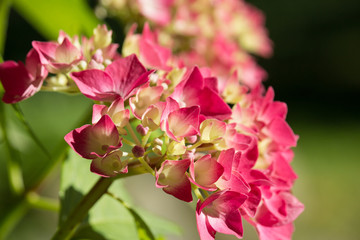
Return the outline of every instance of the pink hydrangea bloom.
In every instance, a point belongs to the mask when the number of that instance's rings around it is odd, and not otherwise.
[[[5,89],[4,101],[16,102],[31,96],[40,88],[47,73],[46,67],[53,74],[46,80],[45,89],[55,82],[54,91],[59,87],[83,94],[96,102],[93,107],[92,124],[85,125],[68,133],[64,138],[72,149],[84,158],[91,160],[90,171],[103,177],[115,177],[119,174],[148,172],[154,175],[157,187],[180,200],[191,202],[197,196],[196,219],[201,240],[213,240],[217,232],[234,235],[239,238],[243,237],[242,218],[246,220],[255,227],[261,240],[291,239],[294,221],[304,209],[303,205],[290,191],[297,176],[291,166],[293,155],[292,147],[296,146],[298,138],[286,121],[287,105],[274,99],[274,92],[271,87],[266,91],[261,82],[266,74],[246,51],[257,53],[264,56],[270,54],[272,48],[266,47],[267,36],[263,29],[263,18],[261,13],[239,0],[213,1],[213,9],[204,4],[199,8],[197,1],[184,0],[190,5],[179,6],[177,0],[163,1],[151,0],[154,5],[142,7],[142,13],[160,24],[176,18],[176,23],[170,26],[177,34],[187,26],[184,42],[195,36],[188,49],[174,48],[177,38],[167,46],[162,40],[168,39],[163,25],[152,32],[146,23],[142,35],[134,34],[134,27],[127,36],[123,51],[125,58],[114,53],[118,45],[110,43],[112,33],[104,25],[94,29],[94,35],[89,38],[82,38],[81,44],[76,36],[72,39],[64,33],[60,33],[58,42],[33,42],[34,50],[30,50],[25,64],[8,61],[0,65],[0,77]],[[236,29],[233,25],[240,22],[241,18],[247,19],[243,26],[252,29]],[[219,20],[229,28],[218,28]],[[166,15],[166,11],[175,9],[180,11]],[[154,16],[154,9],[160,9],[159,16]],[[246,36],[256,41],[252,44]],[[191,65],[196,62],[200,67]],[[171,50],[177,53],[171,56]],[[121,135],[128,135],[122,140]]]

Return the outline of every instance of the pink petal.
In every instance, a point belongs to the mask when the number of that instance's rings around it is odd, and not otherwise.
[[[218,94],[210,88],[204,84],[204,80],[201,74],[199,68],[195,67],[185,80],[184,80],[175,88],[174,92],[171,96],[176,100],[185,102],[187,106],[192,106],[196,105],[200,106],[200,113],[206,116],[216,118],[220,120],[228,119],[231,115],[231,111],[230,107],[226,104]]]
[[[284,159],[280,154],[276,154],[273,158],[273,170],[272,177],[275,177],[280,178],[286,181],[290,181],[293,182],[296,178],[297,180],[297,176],[296,174],[292,168],[289,162]]]
[[[166,128],[165,124],[169,114],[174,111],[179,109],[179,103],[177,101],[170,97],[169,96],[166,100],[166,104],[165,107],[162,112],[161,119],[161,127],[164,132]]]
[[[32,77],[32,79],[36,79],[40,82],[34,83],[32,83],[36,86],[38,86],[42,85],[42,80],[46,78],[48,74],[48,72],[45,67],[41,64],[39,54],[34,50],[36,49],[31,49],[28,53],[26,57],[26,59],[25,66],[27,70]]]
[[[232,172],[232,174],[229,180],[224,180],[226,179],[220,178],[216,183],[216,185],[219,189],[224,190],[230,190],[239,193],[247,194],[250,190],[250,186],[240,174],[236,172]]]
[[[39,55],[41,63],[44,64],[49,64],[49,62],[51,62],[55,60],[55,53],[58,46],[58,44],[54,42],[45,42],[33,41],[32,44],[33,48],[36,50]]]
[[[243,230],[241,216],[239,210],[235,210],[222,218],[215,218],[208,216],[208,219],[209,223],[213,228],[216,232],[220,232],[220,233],[233,235],[239,238],[242,238],[243,234]]]
[[[203,240],[214,240],[216,232],[211,226],[208,222],[207,219],[206,215],[202,212],[197,210],[199,209],[199,207],[201,204],[200,199],[197,204],[196,218],[198,233],[199,231],[200,239]]]
[[[287,112],[287,107],[286,103],[280,102],[273,102],[269,104],[265,110],[259,117],[259,119],[267,124],[271,122],[274,118],[278,117],[282,119],[285,119]]]
[[[265,199],[264,203],[259,207],[256,216],[256,221],[262,225],[270,227],[273,226],[279,226],[293,222],[301,213],[304,209],[303,204],[294,197],[291,193],[285,192],[279,192],[281,193],[271,195],[273,196],[269,199]]]
[[[98,122],[101,118],[104,114],[105,115],[108,109],[108,107],[104,105],[102,105],[94,104],[93,107],[92,120],[92,124],[94,124]]]
[[[292,147],[296,146],[296,141],[297,143],[298,136],[294,134],[292,130],[285,120],[278,117],[276,117],[268,126],[266,131],[269,136],[276,142],[282,145]]]
[[[65,38],[61,44],[56,48],[55,53],[55,60],[57,63],[74,64],[74,62],[77,62],[81,60],[82,55],[80,50],[72,44],[68,38]]]
[[[13,61],[6,61],[0,65],[0,79],[4,88],[5,93],[2,100],[6,103],[15,103],[30,97],[36,93],[40,88],[45,77],[47,73],[44,69],[46,74],[37,78],[37,74],[42,75],[39,73],[35,72],[33,76],[29,73],[23,63],[19,62],[17,63]],[[39,67],[39,71],[41,71],[41,67]],[[28,55],[31,54],[31,50]]]
[[[145,17],[156,23],[160,25],[164,25],[168,24],[171,19],[171,10],[170,8],[173,1],[174,0],[137,0],[140,11]]]
[[[251,217],[254,217],[258,206],[261,200],[261,192],[259,188],[254,185],[250,184],[251,188],[250,192],[248,193],[248,197],[244,203],[242,204],[241,209],[244,210],[247,215]]]
[[[199,219],[198,229],[200,225],[201,230],[199,229],[200,234],[206,235],[204,228],[204,221],[201,217],[200,213],[205,214],[209,224],[211,226],[210,230],[227,234],[232,234],[238,237],[242,237],[242,229],[241,216],[239,210],[240,206],[243,204],[247,197],[245,195],[231,191],[221,191],[211,194],[202,204],[198,203],[197,208],[197,215]],[[209,232],[213,237],[215,234],[213,231]]]
[[[165,48],[159,45],[156,39],[155,34],[150,31],[149,24],[145,23],[142,35],[140,39],[139,46],[140,54],[141,58],[145,63],[145,65],[156,68],[164,70],[170,70],[169,65],[168,67],[167,63],[170,59],[171,53],[170,49]]]
[[[91,159],[103,156],[111,151],[121,147],[121,143],[118,132],[114,124],[109,116],[105,115],[94,125],[85,125],[72,131],[65,136],[65,140],[73,149],[77,153],[84,158]]]
[[[178,138],[183,138],[183,137],[195,135],[199,133],[198,128],[199,130],[199,107],[197,106],[192,106],[194,107],[182,108],[181,108],[170,113],[168,116],[167,123],[168,121],[167,128],[167,133],[170,133],[170,138],[171,136],[174,140],[178,140]]]
[[[199,208],[199,211],[204,211],[205,215],[207,212],[209,213],[214,217],[230,213],[240,208],[240,207],[244,202],[247,198],[246,195],[237,192],[231,191],[218,191],[209,196],[201,205]]]
[[[218,162],[222,165],[224,169],[224,173],[222,174],[222,178],[226,180],[229,180],[231,176],[233,159],[234,158],[235,150],[232,148],[231,148],[221,152],[218,158]]]
[[[135,54],[130,55],[130,56],[116,60],[109,65],[104,71],[112,78],[113,82],[113,90],[117,93],[125,100],[133,94],[136,89],[145,83],[149,81],[149,75],[153,71],[147,71],[143,65],[139,61]]]
[[[100,70],[94,69],[89,70],[85,70],[80,72],[74,72],[70,74],[70,75],[77,85],[80,91],[87,97],[94,100],[99,101],[105,101],[110,102],[116,99],[120,96],[116,91],[113,80],[106,72]]]
[[[240,163],[239,164],[237,168],[240,171],[245,171],[251,169],[255,164],[259,156],[257,140],[253,139],[254,140],[249,147],[249,148],[244,151],[241,157]]]
[[[148,87],[142,87],[137,91],[136,96],[129,99],[129,104],[133,113],[136,118],[141,119],[143,114],[147,109],[150,105],[155,104],[159,101],[163,91],[163,87],[162,86],[158,86],[152,87],[146,86]]]
[[[184,159],[182,160],[165,160],[162,164],[160,169],[156,173],[156,187],[161,188],[167,193],[170,194],[179,199],[187,202],[191,202],[192,200],[191,188],[191,184],[185,173],[189,167],[190,163],[190,159]]]
[[[289,223],[289,224],[277,227],[267,227],[260,224],[257,224],[256,226],[257,232],[258,230],[260,240],[291,240],[292,238],[292,234],[294,230],[293,224],[291,223]]]
[[[219,178],[222,174],[224,170],[224,169],[221,164],[217,162],[216,158],[211,158],[211,154],[209,154],[202,157],[195,162],[195,164],[192,160],[190,167],[190,173],[193,181],[192,182],[198,186],[205,189],[206,190],[216,190],[216,186],[214,184]]]

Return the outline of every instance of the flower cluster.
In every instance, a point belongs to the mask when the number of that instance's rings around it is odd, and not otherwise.
[[[178,56],[173,56],[170,50],[159,42],[156,35],[146,24],[142,34],[135,34],[131,29],[122,49],[123,57],[116,53],[117,45],[111,43],[111,32],[104,26],[97,27],[92,38],[72,38],[61,32],[57,42],[33,42],[33,48],[29,53],[25,64],[7,61],[0,65],[0,78],[5,89],[4,102],[13,103],[31,96],[42,87],[47,90],[78,92],[95,101],[93,108],[92,123],[73,130],[65,136],[65,140],[77,154],[91,161],[90,171],[104,177],[114,177],[132,172],[150,173],[155,177],[156,187],[185,202],[197,201],[196,212],[197,226],[201,240],[214,239],[217,232],[234,235],[239,238],[243,237],[242,218],[255,226],[261,240],[290,239],[293,231],[293,221],[303,211],[303,206],[291,193],[292,184],[297,177],[290,165],[293,155],[291,148],[295,146],[298,138],[286,122],[287,107],[285,103],[275,101],[272,87],[266,91],[259,83],[252,89],[240,83],[236,72],[227,77],[225,85],[221,83],[211,67],[189,67],[178,61]]]
[[[150,21],[152,27],[157,33],[159,43],[171,49],[177,60],[189,67],[195,65],[203,67],[209,67],[218,78],[220,88],[224,86],[229,76],[235,72],[238,79],[250,88],[254,88],[266,78],[266,72],[258,66],[251,54],[256,54],[266,58],[272,55],[272,43],[264,26],[264,15],[260,10],[242,0],[146,0],[101,0],[98,9],[98,15],[108,14],[119,18],[124,22],[132,22],[136,21],[141,24],[145,21]]]
[[[28,52],[24,66],[23,62],[6,61],[0,65],[0,78],[5,91],[3,98],[4,103],[15,103],[30,97],[40,90],[41,87],[44,90],[64,92],[77,92],[78,90],[73,81],[69,78],[68,74],[73,71],[77,71],[87,69],[103,69],[114,60],[121,56],[117,53],[118,44],[112,43],[112,31],[108,31],[105,25],[96,27],[91,38],[82,37],[81,44],[78,36],[71,38],[65,33],[61,31],[56,42],[46,42],[32,41],[33,48]]]

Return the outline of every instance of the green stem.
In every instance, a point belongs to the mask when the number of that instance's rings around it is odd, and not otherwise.
[[[151,133],[150,129],[147,134],[142,138],[142,145],[140,146],[145,147],[145,145],[146,145],[151,134]]]
[[[9,160],[7,163],[9,179],[10,187],[14,194],[16,195],[20,195],[24,192],[25,188],[24,186],[22,170],[19,162],[17,161],[15,161]]]
[[[34,192],[29,192],[26,196],[27,201],[30,205],[30,207],[46,210],[55,212],[59,212],[60,207],[59,202],[57,200],[41,196]]]
[[[129,122],[126,126],[127,129],[129,133],[135,142],[137,146],[138,145],[141,146],[141,144],[130,124]]]
[[[29,210],[29,206],[25,198],[19,200],[15,207],[11,209],[9,213],[2,219],[4,220],[0,222],[0,239],[6,239],[8,235],[14,228],[20,220],[27,212]]]
[[[7,130],[4,105],[1,101],[0,104],[0,123],[3,134],[3,139],[6,147],[8,151],[8,159],[7,164],[9,179],[10,187],[12,191],[15,195],[21,195],[24,191],[24,186],[21,165],[21,161],[19,152],[12,146],[9,140]]]
[[[217,148],[216,147],[212,145],[213,146],[198,148],[195,150],[198,152],[202,152],[206,151],[217,150]]]
[[[110,186],[115,179],[116,178],[100,178],[90,191],[87,193],[70,214],[67,219],[60,227],[55,234],[52,239],[55,240],[59,240],[70,239],[73,234],[74,234],[76,229],[84,218],[85,218],[91,208],[107,191]]]
[[[15,205],[6,215],[0,223],[0,239],[6,239],[9,233],[14,229],[16,225],[24,216],[30,208],[34,208],[52,211],[59,212],[59,202],[56,200],[40,196],[35,192],[30,191],[26,194],[22,195],[21,197],[16,200],[18,201]]]
[[[199,141],[193,145],[187,148],[188,151],[189,149],[189,151],[194,149],[201,145],[203,143],[201,140]]]
[[[145,169],[154,176],[155,176],[155,172],[154,171],[145,160],[143,157],[139,157],[138,159]]]
[[[196,185],[192,184],[190,185],[192,185],[192,189],[194,192],[197,198],[201,200],[202,201],[204,201],[204,198],[200,190]]]
[[[122,138],[122,142],[132,147],[136,146],[136,144],[129,140],[125,138]]]

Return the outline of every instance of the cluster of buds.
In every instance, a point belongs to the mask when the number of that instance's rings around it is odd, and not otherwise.
[[[251,54],[255,54],[264,57],[272,56],[272,43],[265,28],[263,12],[242,0],[144,0],[133,1],[129,0],[101,0],[97,10],[99,16],[106,14],[117,17],[124,22],[136,22],[142,25],[144,21],[150,21],[151,26],[157,33],[159,43],[171,49],[177,60],[189,67],[194,65],[211,68],[213,73],[218,77],[219,84],[223,86],[228,77],[234,73],[241,82],[249,87],[254,88],[266,78],[267,74],[256,62]]]
[[[111,43],[111,32],[103,26],[97,28],[90,39],[82,38],[81,46],[77,37],[71,38],[61,32],[58,42],[34,42],[25,64],[7,61],[0,65],[0,78],[5,90],[3,101],[13,103],[31,96],[42,86],[57,91],[79,92],[94,101],[92,123],[73,130],[65,136],[65,141],[82,157],[91,161],[90,171],[103,177],[113,177],[135,171],[153,174],[157,188],[185,202],[197,201],[196,212],[197,226],[201,240],[214,239],[217,232],[234,235],[239,238],[243,237],[242,218],[255,226],[261,240],[290,239],[293,231],[293,221],[303,211],[303,206],[291,193],[292,184],[297,177],[290,165],[293,155],[291,148],[295,146],[298,138],[285,121],[287,110],[286,104],[274,100],[274,92],[271,87],[266,92],[260,84],[251,89],[239,82],[236,74],[229,76],[224,87],[210,68],[183,65],[172,56],[170,50],[159,43],[156,35],[146,24],[142,34],[134,34],[132,28],[122,49],[123,57],[116,53],[117,45]],[[47,78],[48,73],[54,74]]]

